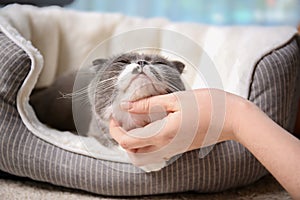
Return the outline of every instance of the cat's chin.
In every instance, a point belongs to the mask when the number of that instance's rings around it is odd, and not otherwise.
[[[127,100],[130,101],[136,101],[146,98],[153,96],[155,95],[135,95],[137,96],[134,95],[132,96]]]
[[[127,101],[135,101],[139,100],[153,96],[164,94],[166,93],[164,89],[162,88],[157,87],[154,83],[150,83],[134,88],[134,87],[127,91],[129,95],[126,95]]]

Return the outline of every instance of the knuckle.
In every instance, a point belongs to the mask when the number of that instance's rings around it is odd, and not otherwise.
[[[128,143],[128,142],[125,138],[121,138],[119,142],[119,144],[122,148],[127,149],[129,148]]]
[[[168,94],[168,107],[167,105],[168,110],[173,110],[177,108],[178,107],[177,103],[178,105],[178,100],[176,95],[174,94],[176,93],[172,93]]]
[[[171,94],[164,95],[161,100],[161,101],[164,105],[165,109],[167,109],[167,111],[173,111],[177,106],[177,98],[175,94],[176,93],[169,93]]]
[[[163,134],[161,139],[164,143],[165,142],[169,143],[170,142],[174,139],[174,135],[172,134],[164,134],[164,136]]]
[[[143,110],[147,112],[148,114],[150,110],[151,101],[150,103],[151,99],[152,98],[147,98],[142,102],[144,102],[143,105]]]
[[[149,106],[150,108],[150,102],[149,98],[144,98],[146,99],[138,100],[137,101],[133,103],[133,107],[132,107],[131,111],[135,112],[148,113],[150,109]]]

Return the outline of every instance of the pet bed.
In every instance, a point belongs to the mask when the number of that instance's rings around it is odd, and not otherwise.
[[[296,29],[289,27],[217,27],[194,24],[172,23],[164,19],[147,19],[131,18],[116,14],[84,13],[66,10],[57,7],[39,8],[29,6],[11,5],[0,10],[0,109],[0,170],[16,175],[67,187],[80,189],[99,194],[115,196],[132,196],[190,191],[201,192],[216,192],[253,183],[268,173],[264,167],[241,145],[233,141],[229,141],[218,144],[204,157],[200,159],[198,150],[185,153],[171,164],[157,172],[146,173],[130,164],[127,160],[113,153],[101,155],[102,149],[97,148],[96,140],[52,129],[39,122],[29,103],[29,96],[34,88],[47,87],[61,74],[69,70],[76,70],[96,45],[108,38],[126,31],[139,28],[152,27],[178,31],[197,42],[207,53],[215,65],[221,80],[223,89],[247,98],[255,103],[274,120],[289,131],[293,129],[299,96],[299,73],[300,61],[299,44],[297,40]],[[159,45],[163,48],[163,35],[157,35],[147,39],[154,42],[160,41]],[[118,48],[118,44],[110,44],[109,50]],[[197,87],[196,81],[191,81],[190,85]],[[96,146],[87,150],[85,146]]]

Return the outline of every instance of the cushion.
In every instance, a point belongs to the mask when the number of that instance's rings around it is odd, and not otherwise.
[[[20,87],[30,71],[31,61],[27,53],[4,34],[0,32],[0,103],[1,107],[0,118],[0,170],[16,175],[67,187],[80,189],[99,194],[117,196],[129,196],[193,191],[200,192],[215,192],[250,184],[267,174],[266,170],[254,157],[251,153],[240,144],[233,141],[229,141],[218,144],[206,157],[200,158],[197,150],[185,153],[170,165],[157,172],[146,173],[130,164],[97,159],[60,148],[34,135],[24,124],[18,112],[16,105],[17,94]],[[253,73],[251,86],[248,98],[256,104],[274,120],[288,130],[292,129],[294,120],[295,102],[298,100],[294,93],[299,83],[296,76],[299,72],[299,48],[295,38],[285,45],[264,56],[257,64]]]

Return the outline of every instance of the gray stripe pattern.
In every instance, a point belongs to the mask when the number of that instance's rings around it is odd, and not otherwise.
[[[204,192],[216,192],[249,184],[264,176],[267,172],[261,164],[241,145],[233,141],[224,142],[215,146],[213,150],[205,157],[200,159],[198,150],[186,153],[167,167],[157,172],[145,173],[129,164],[100,160],[66,151],[38,138],[28,130],[22,122],[16,108],[15,102],[17,91],[30,69],[30,60],[26,54],[3,34],[0,33],[0,162],[0,170],[20,176],[29,177],[33,179],[67,187],[80,189],[103,195],[122,196],[131,196],[189,191]],[[286,128],[290,128],[288,124],[293,98],[291,88],[296,87],[294,74],[299,72],[299,51],[294,41],[291,43],[267,56],[259,62],[254,74],[249,99],[254,102],[266,112],[273,119]]]
[[[299,89],[300,81],[299,83],[300,69],[300,53],[296,38],[286,46],[279,49],[264,57],[256,67],[251,86],[251,93],[249,96],[249,100],[255,103],[259,107],[271,118],[286,129],[292,132],[293,130],[296,118],[296,110],[299,98]]]

